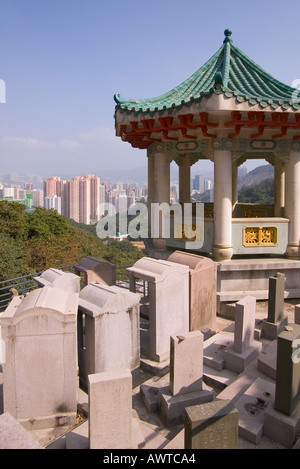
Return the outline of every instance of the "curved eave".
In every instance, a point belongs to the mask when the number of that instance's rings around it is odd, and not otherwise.
[[[215,76],[222,62],[222,46],[207,62],[188,79],[170,91],[164,94],[154,98],[137,100],[129,99],[122,99],[119,94],[114,95],[114,99],[117,104],[115,109],[121,112],[149,114],[158,112],[162,113],[168,110],[180,109],[184,106],[190,106],[195,102],[199,102],[204,97],[209,98],[214,91]]]
[[[227,98],[235,98],[237,104],[246,102],[250,106],[259,105],[260,109],[265,110],[268,106],[271,110],[296,111],[300,109],[299,90],[288,86],[273,77],[231,43],[227,42],[198,70],[187,80],[169,92],[155,98],[136,100],[121,99],[120,95],[115,95],[116,109],[123,113],[138,115],[161,113],[168,111],[180,111],[183,106],[188,107],[194,103],[198,103],[204,98],[208,99],[214,94],[222,94]]]

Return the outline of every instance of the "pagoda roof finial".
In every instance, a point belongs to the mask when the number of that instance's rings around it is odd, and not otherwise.
[[[224,43],[229,42],[233,42],[230,36],[232,35],[232,31],[229,29],[225,29],[224,33],[225,37],[224,41],[223,41]]]

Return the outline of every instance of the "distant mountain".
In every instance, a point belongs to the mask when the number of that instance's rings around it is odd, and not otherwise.
[[[135,182],[141,185],[148,183],[148,170],[146,166],[145,167],[133,168],[135,169],[122,170],[118,169],[114,170],[106,170],[100,171],[95,174],[100,177],[101,182],[105,182],[105,181],[114,183],[119,181],[126,182]],[[171,178],[178,177],[176,170],[171,166],[170,170]]]
[[[94,174],[100,177],[101,182],[109,182],[114,183],[119,181],[128,182],[135,182],[141,184],[141,185],[147,182],[147,166],[132,169],[124,170],[119,169],[98,171],[98,172]]]
[[[239,178],[239,188],[246,186],[256,185],[267,179],[273,178],[274,176],[274,169],[272,165],[268,164],[257,167],[251,171],[249,171],[246,175]]]

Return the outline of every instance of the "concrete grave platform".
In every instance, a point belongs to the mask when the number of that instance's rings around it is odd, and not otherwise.
[[[225,361],[224,354],[227,347],[231,346],[235,337],[232,332],[222,331],[217,333],[204,342],[203,351],[203,379],[207,385],[223,389],[236,379],[237,374],[235,372],[225,369]]]
[[[225,359],[225,367],[230,370],[238,374],[245,370],[245,369],[260,353],[262,349],[262,343],[258,341],[253,342],[252,346],[247,349],[241,353],[236,352],[233,348],[227,347],[224,353]]]
[[[257,378],[254,382],[235,403],[235,407],[238,409],[239,415],[239,436],[257,445],[264,432],[264,416],[268,408],[269,408],[273,405],[275,397],[275,383],[265,380],[261,378]]]
[[[264,434],[271,439],[283,445],[288,448],[290,448],[293,446],[300,431],[300,402],[290,416],[286,415],[281,412],[276,410],[273,405],[269,406],[265,413],[264,418]]]
[[[141,384],[140,388],[140,392],[144,403],[146,407],[149,412],[154,412],[159,410],[159,389],[164,388],[169,385],[169,378],[167,379],[163,379],[156,381],[151,380],[151,381]]]
[[[216,334],[216,335],[207,340],[204,344],[204,350],[203,363],[209,367],[213,368],[220,371],[225,367],[225,355],[224,355],[226,348],[232,346],[232,341],[231,337],[226,335],[220,334]]]
[[[178,394],[173,396],[170,390],[169,386],[159,389],[158,393],[159,401],[159,410],[163,420],[166,426],[169,426],[181,423],[184,421],[184,411],[186,407],[205,403],[213,401],[213,393],[204,383],[202,391],[193,392],[185,394]]]
[[[278,335],[283,331],[285,327],[288,323],[288,317],[284,317],[273,323],[271,322],[266,319],[263,320],[262,325],[262,337],[270,340],[274,340],[277,339]]]

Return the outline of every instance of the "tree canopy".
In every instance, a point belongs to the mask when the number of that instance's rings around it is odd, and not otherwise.
[[[117,242],[101,240],[95,233],[95,227],[86,226],[74,223],[54,210],[48,210],[38,207],[32,213],[27,213],[24,205],[13,202],[0,201],[0,281],[45,270],[49,268],[55,268],[75,264],[88,255],[114,263],[117,267],[134,263],[146,253],[140,251],[128,241]]]

